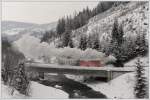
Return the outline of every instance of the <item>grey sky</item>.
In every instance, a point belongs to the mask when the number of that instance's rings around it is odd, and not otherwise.
[[[98,2],[2,2],[2,20],[9,20],[25,22],[40,23],[38,24],[53,22],[53,21],[57,21],[59,18],[69,14],[73,14],[76,10],[76,12],[80,11],[87,6],[90,8],[92,8],[96,6]]]

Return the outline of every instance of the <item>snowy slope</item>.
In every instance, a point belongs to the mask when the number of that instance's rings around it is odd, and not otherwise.
[[[107,83],[98,83],[100,84],[96,83],[90,84],[87,85],[91,87],[95,90],[100,91],[104,94],[109,98],[120,98],[118,99],[125,98],[129,98],[127,99],[132,98],[133,100],[134,96],[134,93],[133,95],[134,89],[134,87],[133,89],[135,83],[134,74],[135,73],[127,73],[129,74],[125,74]]]
[[[2,84],[2,92],[3,90],[2,94],[2,98],[8,98],[6,99],[10,98],[15,99],[17,98],[20,99],[18,98],[22,99],[26,99],[24,98],[28,99],[35,98],[33,99],[37,98],[35,99],[40,98],[44,98],[42,99],[46,98],[44,99],[48,98],[46,99],[51,98],[68,98],[68,94],[64,92],[61,90],[46,86],[40,84],[36,82],[33,82],[32,80],[31,85],[31,92],[29,97],[25,96],[21,94],[16,91],[15,90],[13,97],[11,94],[10,96],[11,90],[8,86]]]
[[[2,37],[7,37],[10,41],[14,41],[18,39],[23,35],[25,34],[29,34],[36,37],[40,38],[42,37],[44,32],[47,31],[51,30],[55,30],[56,26],[57,23],[55,22],[43,24],[39,24],[29,23],[22,22],[8,21],[2,21]]]
[[[147,56],[143,57],[140,57],[140,61],[147,67],[149,67],[149,57]],[[128,66],[134,66],[136,61],[137,61],[138,57],[136,57],[136,58],[124,64],[124,66],[130,67]]]
[[[27,28],[35,26],[37,26],[37,24],[29,23],[22,22],[10,21],[2,21],[1,25],[2,23],[2,32],[13,29],[22,28],[24,29]]]
[[[105,12],[98,15],[97,15],[89,20],[88,24],[72,32],[75,38],[75,40],[79,40],[80,35],[83,34],[90,35],[88,34],[98,33],[100,37],[101,42],[105,42],[104,43],[109,40],[111,36],[110,34],[112,30],[112,28],[114,21],[115,18],[118,18],[119,23],[122,23],[124,32],[124,37],[130,37],[134,39],[136,35],[136,34],[140,34],[146,32],[147,34],[147,39],[148,37],[148,2],[129,2],[131,3],[123,4],[122,4],[116,7],[112,7],[112,8],[106,11]]]

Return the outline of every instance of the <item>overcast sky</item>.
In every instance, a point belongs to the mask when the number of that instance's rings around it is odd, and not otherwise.
[[[8,20],[24,22],[28,22],[41,24],[44,23],[48,23],[56,21],[60,18],[66,15],[68,15],[72,14],[76,11],[77,12],[82,10],[82,9],[87,7],[87,6],[92,9],[93,8],[99,3],[97,2],[2,2],[2,20]]]

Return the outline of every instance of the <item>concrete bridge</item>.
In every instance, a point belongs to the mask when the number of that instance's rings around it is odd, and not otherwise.
[[[25,63],[25,66],[26,70],[30,71],[33,70],[31,71],[36,71],[40,73],[51,73],[66,74],[80,75],[89,76],[97,76],[105,78],[107,78],[108,81],[121,75],[126,73],[135,71],[135,67],[104,67],[106,66],[102,67],[93,67],[77,66],[63,65],[49,64],[33,63]]]

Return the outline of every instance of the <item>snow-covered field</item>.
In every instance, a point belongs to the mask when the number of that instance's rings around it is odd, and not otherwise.
[[[45,99],[43,98],[47,99],[45,98],[49,99],[47,98],[68,98],[68,94],[63,91],[52,87],[46,86],[43,85],[36,82],[31,81],[31,86],[30,84],[31,89],[30,92],[30,96],[28,97],[21,94],[17,91],[16,90],[12,96],[11,93],[11,88],[7,86],[2,84],[2,98],[13,98],[13,99],[17,98],[24,99],[22,98],[26,99],[24,98],[29,99],[34,98],[36,99],[41,98]]]

